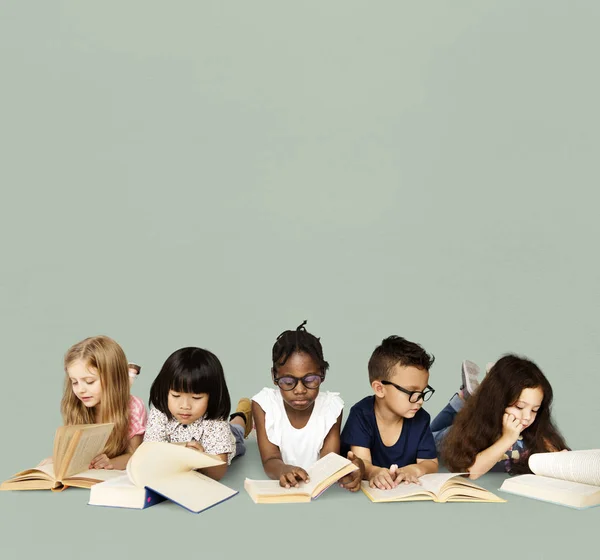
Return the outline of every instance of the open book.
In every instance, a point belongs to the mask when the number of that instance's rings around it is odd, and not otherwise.
[[[528,466],[534,474],[521,475],[505,480],[500,490],[510,493],[579,509],[600,505],[600,449],[533,454],[529,457]]]
[[[50,489],[56,491],[60,491],[70,486],[84,488],[89,488],[99,482],[111,479],[122,475],[124,471],[106,470],[88,470],[89,464],[95,457],[102,453],[113,427],[112,423],[106,424],[76,425],[63,426],[57,429],[55,436],[52,463],[40,466],[20,472],[0,485],[0,490],[29,490]]]
[[[335,453],[329,453],[314,464],[311,468],[307,469],[309,483],[300,483],[298,488],[282,488],[278,480],[245,480],[244,487],[255,503],[280,503],[309,502],[316,498],[337,481],[358,468],[357,466],[347,459]]]
[[[393,489],[385,490],[370,487],[367,481],[362,481],[361,490],[374,502],[386,502],[419,501],[431,500],[438,503],[453,502],[506,502],[504,500],[474,483],[460,474],[452,473],[436,473],[423,475],[419,478],[420,484],[409,484],[401,483]]]
[[[94,486],[91,490],[89,504],[94,505],[143,509],[167,499],[194,513],[198,513],[226,500],[238,493],[238,492],[194,470],[221,465],[223,461],[215,456],[175,444],[160,442],[144,442],[134,453],[128,463],[126,476]]]

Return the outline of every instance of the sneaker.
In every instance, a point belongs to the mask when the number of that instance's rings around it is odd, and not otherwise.
[[[252,408],[251,404],[251,400],[248,398],[241,398],[238,402],[237,407],[234,414],[238,415],[242,415],[245,419],[245,429],[244,438],[247,438],[253,428]]]
[[[479,384],[478,379],[480,368],[473,362],[468,360],[464,360],[461,368],[462,380],[462,385],[460,388],[463,392],[465,399],[474,394]]]
[[[129,361],[128,366],[128,372],[129,376],[130,386],[131,387],[139,375],[141,370],[141,366],[135,363]]]

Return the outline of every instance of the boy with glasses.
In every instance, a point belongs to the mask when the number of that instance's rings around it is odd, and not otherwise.
[[[350,451],[364,462],[365,468],[364,479],[368,480],[371,487],[382,489],[394,489],[401,481],[418,483],[418,478],[424,474],[438,472],[438,463],[436,449],[430,426],[430,416],[422,407],[423,402],[428,400],[435,391],[429,384],[429,371],[435,359],[420,346],[399,336],[390,336],[382,341],[372,354],[368,365],[369,379],[375,395],[366,397],[353,406],[341,435],[342,453]]]

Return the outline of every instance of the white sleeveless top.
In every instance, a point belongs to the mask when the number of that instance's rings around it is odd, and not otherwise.
[[[265,430],[269,441],[279,447],[284,463],[306,469],[312,466],[318,459],[325,438],[343,410],[344,403],[338,393],[330,392],[320,392],[317,397],[310,417],[305,427],[300,429],[294,428],[289,421],[285,408],[284,402],[279,389],[275,388],[265,388],[252,398],[263,410],[265,414]]]

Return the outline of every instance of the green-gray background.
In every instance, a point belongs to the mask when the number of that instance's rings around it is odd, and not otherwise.
[[[370,391],[365,368],[371,350],[392,332],[419,342],[437,357],[430,379],[437,392],[426,408],[436,414],[460,383],[459,362],[468,357],[482,365],[511,350],[537,360],[556,390],[555,419],[573,448],[599,447],[598,304],[598,148],[600,82],[597,71],[599,4],[594,1],[355,2],[199,1],[8,2],[0,2],[0,185],[2,390],[1,394],[2,480],[48,455],[59,416],[64,350],[84,337],[103,333],[115,338],[144,370],[133,391],[145,400],[154,375],[169,353],[184,345],[206,346],[222,358],[234,402],[269,383],[270,350],[277,334],[308,319],[308,329],[321,337],[331,368],[325,388],[340,391],[348,407]],[[513,497],[504,505],[371,504],[366,497],[332,489],[311,505],[256,507],[242,489],[244,476],[264,478],[254,440],[246,457],[236,462],[224,482],[242,491],[232,500],[197,516],[168,504],[140,512],[87,507],[85,491],[0,494],[0,550],[2,557],[118,558],[134,552],[150,557],[285,557],[432,554],[454,557],[502,557],[518,551],[535,558],[558,557],[589,546],[598,527],[600,510],[577,511]],[[480,482],[494,491],[502,477],[486,476]]]

